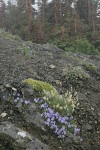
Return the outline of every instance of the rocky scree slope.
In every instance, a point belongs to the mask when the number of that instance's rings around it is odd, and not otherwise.
[[[42,45],[28,42],[11,40],[0,38],[0,99],[0,146],[2,150],[6,150],[25,149],[29,150],[42,149],[46,149],[46,150],[50,149],[54,150],[59,149],[66,150],[66,146],[70,150],[76,149],[81,150],[81,149],[86,150],[99,150],[100,146],[99,142],[100,128],[99,124],[100,122],[100,57],[76,53],[65,52],[53,45],[47,44]],[[9,84],[13,87],[19,88],[19,86],[21,91],[22,89],[19,83],[26,78],[31,78],[47,82],[52,84],[58,90],[60,94],[64,94],[66,91],[72,87],[74,90],[78,92],[79,100],[79,106],[74,115],[75,115],[80,128],[81,128],[81,133],[84,141],[80,144],[74,138],[74,141],[68,138],[65,143],[58,140],[50,133],[45,130],[45,127],[42,126],[42,121],[39,117],[41,116],[37,110],[36,106],[33,106],[30,111],[31,111],[30,115],[21,113],[16,109],[13,105],[6,101],[11,93],[8,89],[7,84]],[[1,114],[5,112],[8,115],[4,117]],[[23,138],[24,134],[27,135],[25,139]],[[25,133],[20,137],[20,134],[23,132]],[[27,91],[30,96],[30,90],[27,90]],[[17,132],[19,134],[17,137]]]

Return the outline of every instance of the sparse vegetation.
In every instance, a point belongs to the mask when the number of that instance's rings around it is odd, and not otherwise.
[[[17,50],[23,52],[21,53],[25,56],[28,56],[29,54],[29,48],[24,46],[20,47],[18,47]]]
[[[90,73],[95,73],[97,71],[97,67],[93,64],[83,64],[83,66],[86,70],[92,72]]]
[[[89,74],[85,72],[85,70],[78,66],[77,67],[73,67],[72,69],[72,67],[66,71],[65,76],[65,78],[66,82],[74,86],[79,86],[79,87],[83,86],[84,82],[88,80],[90,76],[89,75]]]
[[[99,53],[97,49],[95,49],[95,47],[85,38],[78,38],[76,39],[72,39],[69,41],[63,41],[56,39],[55,40],[50,43],[52,43],[56,45],[60,48],[66,51],[76,52],[92,55],[98,55]]]
[[[10,40],[22,41],[22,39],[17,35],[12,35],[11,33],[7,32],[6,33],[4,29],[0,29],[0,37],[5,39]]]

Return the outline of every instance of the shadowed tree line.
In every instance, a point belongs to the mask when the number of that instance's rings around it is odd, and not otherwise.
[[[33,42],[40,43],[52,42],[59,43],[59,41],[63,43],[71,44],[73,40],[74,39],[81,38],[85,38],[89,40],[94,46],[98,48],[99,43],[100,41],[99,36],[100,38],[100,1],[98,0],[50,0],[52,1],[46,0],[15,0],[16,3],[17,1],[17,5],[14,5],[14,0],[13,0],[13,4],[11,0],[10,0],[6,6],[4,2],[5,1],[1,0],[0,1],[0,26],[6,30],[11,32],[20,36],[25,40],[32,40]],[[38,5],[36,6],[33,5]]]

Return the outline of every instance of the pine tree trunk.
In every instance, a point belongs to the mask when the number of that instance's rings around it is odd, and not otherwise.
[[[45,4],[44,0],[42,0],[42,16],[44,19],[45,15]]]
[[[56,25],[58,21],[57,20],[57,5],[56,0],[54,0],[54,11],[55,21]]]
[[[60,24],[62,21],[62,4],[61,0],[59,0],[60,12]]]
[[[88,0],[88,18],[89,26],[91,23],[91,19],[90,6],[90,0]]]
[[[76,11],[76,3],[75,5],[76,0],[74,0],[74,31],[76,36],[77,32],[77,24]]]

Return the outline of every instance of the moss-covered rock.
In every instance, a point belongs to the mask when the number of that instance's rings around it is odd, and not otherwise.
[[[51,93],[55,93],[53,94],[57,96],[59,95],[56,89],[50,84],[46,82],[35,80],[34,80],[30,78],[28,79],[26,79],[22,81],[24,83],[32,86],[35,91],[40,93],[43,94],[45,90],[46,91]]]
[[[65,113],[68,112],[68,115],[71,115],[74,110],[75,106],[75,104],[76,96],[72,95],[72,93],[70,92],[66,93],[66,95],[67,96],[63,97],[59,94],[58,93],[56,89],[50,84],[42,81],[34,80],[30,78],[23,81],[23,82],[25,85],[32,86],[32,87],[35,91],[33,96],[38,97],[42,97],[47,104],[56,111],[63,115],[67,114]],[[26,93],[25,91],[24,93]]]

